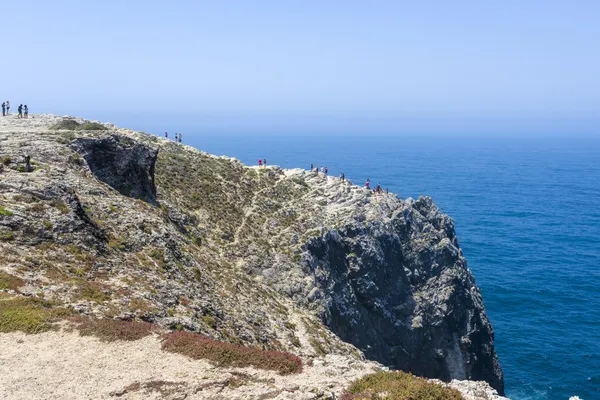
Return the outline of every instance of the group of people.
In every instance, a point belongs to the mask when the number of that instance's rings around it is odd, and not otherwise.
[[[182,135],[177,133],[175,133],[175,137],[174,140],[178,143],[182,143]],[[168,132],[165,132],[165,138],[168,138]]]
[[[267,165],[267,160],[265,159],[259,159],[258,161],[258,165],[259,167],[263,166],[266,167]]]
[[[384,193],[384,191],[382,187],[381,187],[379,183],[373,190],[373,193]],[[367,189],[370,189],[370,178],[367,178],[365,185],[366,190]],[[388,194],[390,189],[386,188],[385,191],[386,194]]]
[[[317,173],[321,172],[326,175],[328,175],[328,167],[324,166],[321,166],[320,170],[318,165],[314,168],[313,169],[313,164],[310,164],[310,171]]]
[[[20,104],[18,108],[18,118],[28,118],[28,106],[26,105]],[[9,115],[10,107],[10,101],[6,101],[2,103],[2,116],[6,116]]]

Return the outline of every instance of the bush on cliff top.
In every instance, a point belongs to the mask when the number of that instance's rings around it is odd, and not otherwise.
[[[76,326],[76,328],[82,336],[93,336],[98,337],[101,341],[110,342],[119,340],[128,341],[133,341],[141,339],[150,335],[158,329],[155,325],[145,322],[130,321],[110,319],[94,319],[87,317],[77,317],[72,319]]]
[[[261,350],[257,348],[216,341],[202,335],[185,332],[174,332],[166,335],[166,339],[162,342],[162,349],[170,352],[182,354],[195,359],[206,359],[221,367],[247,367],[251,366],[256,368],[276,371],[283,375],[302,372],[302,361],[296,356],[285,352]]]
[[[375,399],[398,400],[464,400],[460,392],[454,389],[446,388],[438,384],[432,383],[423,378],[417,377],[411,374],[399,371],[391,372],[379,371],[354,381],[342,396],[340,400],[368,400]]]
[[[65,118],[51,127],[51,129],[56,130],[83,130],[87,131],[96,130],[106,130],[107,128],[103,125],[99,123],[87,121],[82,124],[74,120],[69,118]]]

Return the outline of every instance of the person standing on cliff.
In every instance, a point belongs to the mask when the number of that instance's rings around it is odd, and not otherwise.
[[[324,169],[324,173],[327,177],[328,173],[328,167],[325,167]]]
[[[258,162],[258,166],[261,167],[262,167],[262,159],[259,159]]]
[[[24,114],[24,118],[27,119],[28,119],[28,106],[26,105],[25,104],[23,110]]]
[[[313,165],[311,162],[310,167],[310,171],[313,171]]]
[[[3,118],[6,114],[6,104],[4,101],[2,104],[2,112]]]
[[[22,118],[23,116],[22,114],[23,106],[21,103],[18,107],[18,118]]]
[[[168,132],[165,132],[164,137],[167,138],[168,138]]]
[[[368,189],[370,188],[370,178],[367,178],[365,185],[365,188]]]
[[[6,101],[6,115],[9,115],[10,105],[9,101]]]
[[[267,160],[265,159],[263,159],[263,164],[265,168],[267,165]]]

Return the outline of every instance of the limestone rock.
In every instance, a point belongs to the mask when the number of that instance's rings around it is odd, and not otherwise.
[[[288,351],[318,363],[330,357],[342,357],[330,374],[340,373],[343,364],[370,360],[432,378],[486,381],[502,395],[504,378],[494,348],[494,334],[473,276],[460,249],[451,218],[441,212],[429,197],[403,200],[392,194],[376,194],[345,181],[300,169],[247,167],[235,159],[214,156],[164,138],[71,117],[66,125],[63,117],[36,115],[28,119],[0,118],[0,195],[0,260],[0,271],[18,277],[26,283],[17,293],[41,296],[89,315],[143,319],[174,329],[188,329],[217,339]],[[19,171],[16,163],[29,154],[32,172]],[[316,388],[321,393],[333,392],[325,386]]]

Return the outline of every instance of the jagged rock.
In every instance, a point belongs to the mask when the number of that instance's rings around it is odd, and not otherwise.
[[[37,168],[28,174],[19,173],[10,161],[0,176],[0,204],[6,211],[0,214],[0,270],[24,280],[28,294],[34,293],[89,315],[110,317],[125,316],[151,321],[167,327],[192,330],[217,339],[294,352],[305,358],[341,357],[345,364],[366,358],[432,378],[485,380],[502,394],[503,376],[494,348],[494,336],[480,294],[458,244],[452,221],[426,197],[403,200],[392,194],[376,194],[345,181],[302,170],[248,167],[234,159],[213,156],[168,140],[103,124],[103,130],[53,130],[63,118],[38,114],[29,120],[0,119],[0,156],[15,159],[29,153]],[[99,126],[71,117],[80,126]],[[330,394],[326,387],[316,388]]]
[[[152,203],[156,202],[156,189],[154,179],[154,173],[157,151],[145,145],[127,140],[117,135],[103,138],[78,138],[74,143],[72,148],[82,155],[93,174],[101,181],[106,183],[124,195],[144,200]]]

